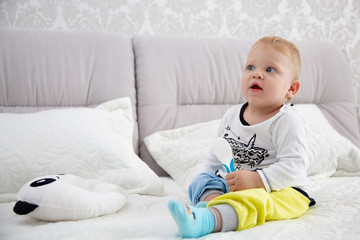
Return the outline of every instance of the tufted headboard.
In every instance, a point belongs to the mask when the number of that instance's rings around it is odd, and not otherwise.
[[[140,157],[161,175],[167,174],[157,165],[148,152],[143,142],[143,138],[157,131],[171,129],[206,121],[220,118],[229,106],[243,102],[240,89],[241,74],[250,48],[254,40],[233,38],[170,37],[140,36],[133,38],[136,63],[136,76],[138,96],[138,118],[140,137]],[[351,84],[350,69],[347,62],[339,49],[332,45],[326,43],[310,42],[295,42],[301,51],[302,61],[301,89],[293,103],[315,103],[322,111],[330,123],[339,133],[348,138],[358,146],[360,146],[360,134]]]
[[[0,32],[0,112],[15,112],[20,113],[37,111],[51,108],[66,107],[94,106],[109,100],[126,96],[130,98],[133,105],[135,120],[136,118],[136,95],[134,69],[134,60],[131,37],[114,33],[37,30],[13,28],[2,28]],[[134,136],[134,148],[137,153],[138,139],[137,124]]]
[[[229,106],[244,102],[240,92],[240,84],[242,69],[254,39],[148,36],[137,36],[133,38],[115,33],[80,32],[68,31],[37,30],[13,28],[1,28],[0,33],[0,112],[13,112],[17,113],[32,112],[51,108],[66,107],[95,106],[109,100],[122,97],[130,97],[132,103],[134,116],[138,123],[134,130],[134,149],[146,163],[160,175],[168,175],[153,160],[143,143],[143,138],[157,131],[171,129],[220,118]],[[316,103],[334,128],[360,147],[360,134],[353,96],[349,66],[339,49],[327,43],[305,42],[297,42],[302,58],[301,90],[295,99],[295,103]]]

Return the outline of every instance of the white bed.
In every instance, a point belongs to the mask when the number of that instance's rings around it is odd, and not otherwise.
[[[210,143],[216,137],[218,121],[229,106],[243,102],[239,89],[241,72],[249,48],[255,39],[142,36],[131,37],[113,33],[100,33],[15,29],[0,29],[0,240],[40,239],[180,239],[176,225],[167,208],[168,200],[175,199],[189,203],[186,189],[189,183],[199,172],[200,166],[204,163]],[[308,168],[310,196],[316,199],[317,204],[309,209],[304,216],[297,219],[269,222],[244,231],[210,234],[200,239],[360,239],[360,132],[348,63],[340,50],[328,43],[297,42],[302,56],[301,90],[294,102],[308,124],[309,130],[310,163]],[[28,215],[16,215],[13,210],[19,190],[29,180],[49,174],[65,173],[112,184],[110,188],[127,198],[116,212],[80,220],[58,222],[56,214],[51,215],[53,221],[43,221]],[[52,199],[61,199],[62,191]]]
[[[168,212],[167,203],[169,199],[177,199],[188,202],[187,195],[178,184],[168,177],[161,177],[165,187],[164,197],[145,196],[137,194],[129,195],[127,204],[117,213],[101,217],[86,220],[76,221],[50,222],[40,221],[27,216],[16,216],[12,210],[14,202],[0,204],[0,239],[16,240],[21,239],[121,239],[181,239],[177,230],[177,226]],[[299,219],[270,222],[241,232],[218,233],[205,236],[200,239],[228,239],[232,238],[241,239],[348,239],[358,239],[360,235],[360,194],[359,187],[360,177],[333,177],[327,178],[311,179],[310,183],[311,193],[318,203]]]

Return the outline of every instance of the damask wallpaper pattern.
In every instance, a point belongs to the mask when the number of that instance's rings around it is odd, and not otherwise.
[[[102,31],[120,32],[131,36],[139,34],[214,36],[230,37],[229,36],[258,38],[264,35],[279,35],[291,40],[314,40],[327,41],[339,46],[350,62],[357,105],[360,109],[360,0],[205,0],[0,0],[0,27],[16,27],[71,30]]]

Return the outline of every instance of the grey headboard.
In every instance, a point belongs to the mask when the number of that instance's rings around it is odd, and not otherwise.
[[[241,74],[250,47],[255,40],[232,38],[159,37],[153,36],[140,36],[134,38],[134,45],[136,64],[136,77],[138,93],[138,118],[140,137],[140,156],[146,162],[159,174],[166,175],[164,171],[157,165],[148,152],[142,140],[148,135],[157,131],[180,127],[204,121],[220,118],[227,108],[231,105],[243,102],[240,89]],[[341,134],[353,141],[356,145],[360,147],[360,134],[351,85],[350,70],[345,58],[337,48],[330,44],[310,42],[297,42],[302,58],[301,90],[294,102],[299,103],[314,103],[318,105],[333,127]]]
[[[94,106],[109,100],[127,96],[131,98],[135,118],[136,106],[136,95],[134,69],[134,58],[131,38],[121,34],[107,33],[38,30],[11,28],[2,28],[0,32],[0,112],[32,112],[49,108],[75,106]],[[136,125],[134,143],[136,152],[138,143],[137,138],[138,134]]]
[[[94,106],[112,99],[126,96],[131,98],[135,117],[138,121],[134,134],[134,148],[137,153],[140,143],[140,157],[160,175],[167,175],[153,160],[142,141],[144,137],[157,131],[180,127],[196,123],[220,118],[229,106],[243,102],[240,92],[240,83],[242,70],[248,51],[254,40],[233,38],[211,38],[144,36],[130,37],[115,33],[106,33],[38,30],[11,28],[1,28],[0,33],[0,112],[32,112],[44,109],[62,107]],[[319,106],[329,121],[339,133],[347,137],[360,147],[360,131],[358,125],[353,97],[349,67],[344,57],[336,47],[326,43],[298,42],[302,57],[303,69],[301,79],[301,90],[294,103],[314,103]]]

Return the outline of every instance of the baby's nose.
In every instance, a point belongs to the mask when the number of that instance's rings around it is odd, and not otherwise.
[[[262,73],[258,71],[254,71],[252,77],[253,78],[263,78],[263,77]]]

